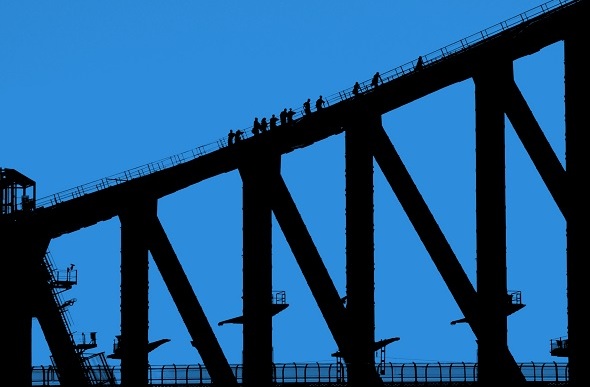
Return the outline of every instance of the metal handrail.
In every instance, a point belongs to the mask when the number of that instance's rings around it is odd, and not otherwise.
[[[452,55],[474,48],[487,39],[498,36],[502,32],[539,16],[544,15],[560,7],[576,3],[581,0],[551,0],[483,30],[438,49],[429,53],[421,55],[424,66],[429,66]],[[414,72],[418,58],[380,74],[383,84],[392,80]],[[353,97],[353,85],[349,88],[333,94],[327,97],[326,101],[327,105],[332,105],[336,103]],[[371,79],[359,82],[361,92],[372,90]]]
[[[397,363],[387,362],[380,378],[386,383],[462,383],[477,382],[478,364],[461,362],[453,363]],[[347,378],[346,366],[343,362],[331,363],[273,363],[272,367],[273,382],[281,384],[288,383],[318,383],[325,384],[346,382]],[[205,366],[201,364],[191,365],[172,365],[148,366],[148,383],[156,385],[187,384],[212,384],[211,378]],[[537,382],[569,382],[569,368],[568,363],[547,362],[543,363],[527,362],[518,365],[526,381]],[[43,386],[58,385],[57,377],[58,373],[54,366],[33,366],[32,371],[33,386]],[[107,370],[103,367],[96,368],[101,372],[107,372],[117,381],[121,380],[121,366],[113,366]],[[232,365],[231,367],[238,383],[242,383],[242,365]],[[375,368],[381,364],[377,363]]]
[[[65,201],[123,183],[135,178],[140,177],[178,165],[227,146],[227,138],[223,137],[217,140],[169,157],[150,163],[104,178],[47,196],[37,199],[35,204],[37,208],[50,207]],[[570,6],[582,0],[551,0],[529,10],[441,48],[421,56],[425,67],[448,58],[448,57],[475,47],[490,38],[496,37],[503,31],[551,12],[561,7]],[[414,72],[417,59],[416,59],[381,74],[382,81],[386,83]],[[351,87],[328,96],[325,100],[327,107],[343,101],[353,97]],[[371,91],[370,80],[359,82],[362,92]],[[244,129],[239,129],[243,132],[242,139],[251,137],[251,126]],[[302,108],[295,110],[294,120],[299,120],[304,116]],[[312,112],[316,111],[312,106]]]

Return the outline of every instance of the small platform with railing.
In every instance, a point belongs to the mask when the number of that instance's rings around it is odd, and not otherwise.
[[[74,343],[76,350],[83,351],[97,347],[97,332],[88,332],[90,333],[83,332],[78,333],[72,333],[72,339]]]
[[[522,301],[522,294],[520,290],[508,290],[506,297],[506,315],[510,315],[521,309],[525,307]],[[468,319],[464,318],[451,321],[451,325],[454,325],[458,323],[466,323]]]
[[[551,339],[550,342],[550,353],[552,356],[561,357],[568,357],[568,338],[566,337],[558,337],[560,338]]]
[[[289,305],[286,300],[286,292],[281,290],[279,291],[272,291],[272,303],[271,308],[272,316],[274,316],[287,308]],[[218,323],[218,327],[229,323],[234,324],[243,324],[244,318],[243,316],[240,316],[224,320]]]

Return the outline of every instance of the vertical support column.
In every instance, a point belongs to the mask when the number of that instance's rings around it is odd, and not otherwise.
[[[149,233],[150,220],[157,215],[157,202],[148,200],[140,197],[122,210],[119,216],[121,223],[121,337],[119,342],[121,351],[121,384],[125,387],[144,386],[148,385],[148,265],[149,261],[147,237]]]
[[[589,84],[587,65],[585,65],[584,54],[587,50],[588,43],[580,31],[564,40],[565,76],[565,129],[566,169],[568,184],[566,219],[566,246],[568,332],[569,370],[569,378],[571,385],[581,385],[586,377],[584,368],[588,363],[588,348],[590,348],[590,331],[588,330],[587,299],[584,295],[588,290],[585,264],[588,254],[588,236],[590,232],[588,224],[590,218],[589,203],[586,186],[590,175],[588,149],[590,145],[588,139],[587,96]],[[588,13],[586,8],[584,14]]]
[[[478,300],[477,315],[479,331],[478,342],[478,380],[483,383],[496,382],[501,383],[510,380],[506,374],[508,358],[506,302],[507,303],[506,234],[505,163],[505,123],[502,99],[507,89],[508,82],[512,80],[512,63],[496,61],[489,64],[474,77],[475,87],[476,131],[476,227],[477,259],[477,292]]]
[[[373,157],[370,145],[371,141],[370,130],[381,127],[381,117],[377,115],[360,117],[345,131],[346,199],[346,275],[347,297],[347,319],[351,341],[348,368],[348,381],[350,386],[365,386],[375,381],[374,351],[375,335],[374,274],[375,267],[374,256],[374,225],[373,168]]]
[[[272,375],[272,226],[271,198],[273,187],[273,182],[280,170],[280,156],[272,154],[268,147],[262,147],[244,155],[243,163],[239,170],[243,183],[243,342],[243,386],[272,386]]]
[[[8,312],[3,320],[4,329],[7,333],[3,339],[3,349],[7,350],[10,348],[17,349],[17,356],[5,356],[5,368],[9,370],[12,384],[16,386],[32,386],[31,368],[32,364],[32,305],[35,295],[31,293],[31,284],[26,281],[33,280],[33,262],[30,255],[22,254],[22,249],[28,244],[25,235],[24,228],[17,223],[5,222],[0,227],[0,233],[2,252],[3,269],[6,277],[19,279],[18,286],[27,291],[15,291],[17,284],[13,281],[2,281],[3,290],[2,294],[6,295],[3,300],[3,309]],[[25,280],[25,285],[20,281]]]

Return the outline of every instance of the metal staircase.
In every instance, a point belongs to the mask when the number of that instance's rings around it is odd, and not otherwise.
[[[63,325],[67,331],[80,362],[89,385],[100,385],[115,386],[116,382],[112,368],[108,365],[104,352],[96,353],[86,353],[87,350],[97,347],[96,336],[96,332],[82,333],[72,332],[70,328],[72,324],[69,308],[76,302],[75,298],[69,299],[64,301],[61,294],[70,289],[77,284],[77,271],[72,263],[66,270],[56,270],[53,258],[50,251],[47,251],[43,259],[44,267],[48,274],[49,283],[52,290],[53,299],[59,311]],[[59,378],[59,372],[56,372],[57,377]],[[56,364],[52,365],[57,369]]]

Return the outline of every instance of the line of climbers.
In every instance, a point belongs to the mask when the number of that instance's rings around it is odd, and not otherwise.
[[[257,135],[277,128],[277,123],[280,119],[280,126],[292,125],[294,121],[293,117],[296,113],[290,107],[288,111],[285,107],[278,119],[273,113],[268,122],[265,116],[259,121],[258,117],[255,117],[252,128],[252,134]],[[232,129],[228,134],[228,145],[231,145],[242,140],[242,135],[244,132],[238,129],[235,133]],[[379,72],[376,72],[371,81],[371,88],[376,89],[379,85],[384,83]],[[303,104],[303,111],[304,115],[308,116],[312,114],[311,107],[311,100],[309,97]],[[324,107],[326,103],[321,94],[315,103],[316,111],[321,111]],[[417,71],[423,69],[423,61],[422,56],[419,56],[413,70]],[[361,87],[358,81],[353,85],[352,94],[356,97],[361,91]]]
[[[291,126],[294,122],[294,117],[296,113],[292,108],[287,109],[285,107],[279,115],[280,118],[277,118],[275,114],[272,114],[271,118],[267,121],[266,117],[264,117],[259,121],[258,117],[255,117],[252,128],[252,133],[256,135],[272,130],[276,129],[278,127],[278,123],[280,120],[280,126],[284,127],[288,125]],[[239,129],[235,132],[231,129],[228,134],[228,145],[233,145],[233,144],[242,140],[242,135],[244,132]]]

